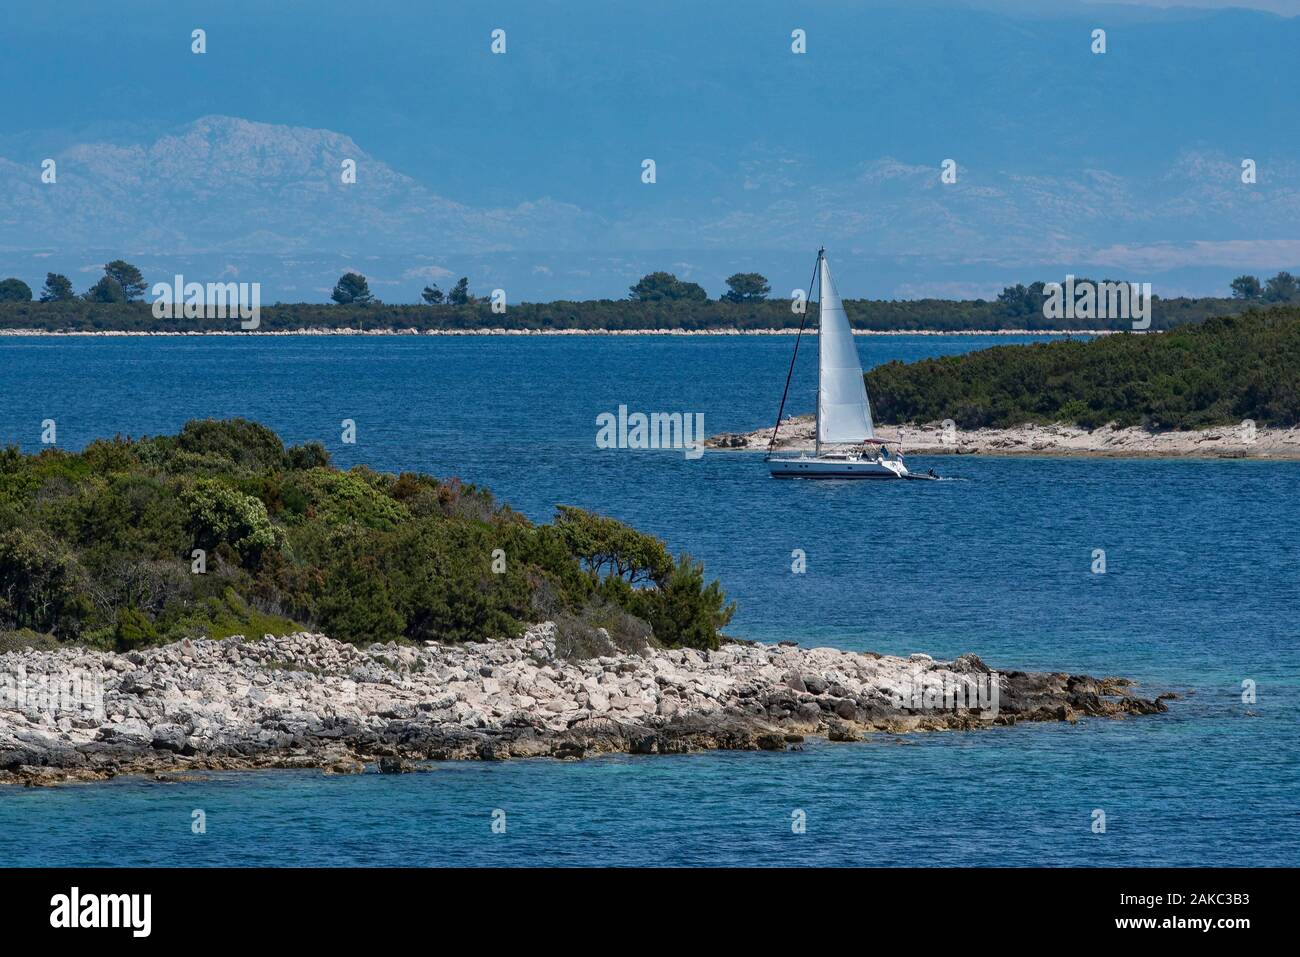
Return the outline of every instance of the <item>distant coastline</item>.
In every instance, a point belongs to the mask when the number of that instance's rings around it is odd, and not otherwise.
[[[800,331],[796,328],[746,329],[737,328],[699,329],[664,328],[630,329],[527,328],[419,329],[413,328],[363,329],[343,328],[304,328],[288,330],[204,330],[182,331],[0,329],[0,337],[150,337],[236,336],[240,337],[295,336],[647,336],[792,336]],[[884,330],[854,329],[854,336],[1068,336],[1098,336],[1114,334],[1121,330],[1073,329],[964,329],[940,330]],[[816,328],[804,329],[804,335],[817,335]]]
[[[341,277],[329,303],[265,301],[260,284],[212,283],[188,293],[183,309],[176,309],[178,276],[153,284],[133,265],[118,259],[105,265],[105,276],[79,296],[66,276],[50,272],[40,296],[21,278],[0,279],[0,329],[57,332],[153,332],[179,334],[252,332],[368,334],[578,334],[787,334],[817,326],[815,301],[767,298],[769,286],[757,273],[730,277],[742,287],[713,300],[698,286],[662,272],[645,276],[624,299],[536,302],[508,300],[505,289],[494,289],[489,297],[475,296],[464,277],[449,291],[426,287],[423,303],[386,303],[375,299],[364,276],[350,272]],[[1021,334],[1039,331],[1066,334],[1102,329],[1119,332],[1168,329],[1242,311],[1255,303],[1239,298],[1150,298],[1140,310],[1105,299],[1104,308],[1053,309],[1042,282],[1008,287],[995,299],[842,300],[850,325],[855,331],[889,333]]]

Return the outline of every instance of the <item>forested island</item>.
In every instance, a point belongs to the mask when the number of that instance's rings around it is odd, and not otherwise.
[[[1139,427],[1149,431],[1190,430],[1251,420],[1259,426],[1290,427],[1300,424],[1300,307],[1290,306],[1209,319],[1155,335],[1118,334],[1085,341],[1074,340],[997,347],[964,354],[909,363],[891,362],[870,370],[865,377],[877,421],[891,424],[930,423],[951,419],[962,429],[1005,428],[1028,423],[1064,423],[1092,429],[1104,426]]]
[[[419,304],[379,303],[364,276],[346,272],[335,285],[331,303],[278,303],[261,305],[256,332],[331,331],[455,332],[488,329],[543,331],[630,331],[643,330],[716,331],[795,330],[808,316],[815,327],[815,306],[800,314],[789,299],[771,298],[769,282],[757,272],[732,275],[727,292],[712,300],[702,287],[663,271],[647,275],[630,288],[627,299],[513,303],[502,297],[475,295],[464,276],[449,290],[426,286]],[[118,259],[104,266],[105,274],[83,293],[77,294],[65,275],[49,273],[39,295],[17,277],[0,281],[0,331],[173,333],[242,331],[238,318],[196,315],[159,317],[145,296],[150,286],[138,268]],[[993,300],[844,300],[851,326],[865,331],[1076,330],[1132,330],[1134,321],[1128,316],[1101,318],[1047,315],[1047,283],[1009,286]],[[1149,329],[1158,330],[1239,312],[1250,305],[1300,302],[1300,281],[1284,271],[1264,281],[1249,275],[1234,279],[1229,296],[1194,298],[1152,296]]]
[[[1000,674],[970,653],[950,662],[725,639],[721,632],[735,610],[697,562],[612,519],[562,505],[552,524],[533,524],[473,485],[416,474],[334,469],[318,443],[287,448],[261,425],[239,420],[190,422],[175,436],[94,441],[82,451],[0,452],[0,784],[49,785],[145,773],[167,781],[178,772],[311,767],[332,773],[421,771],[431,759],[575,758],[604,753],[676,754],[709,749],[784,750],[812,735],[853,742],[870,733],[957,729],[1163,713],[1165,697],[1139,697],[1124,678],[1015,671]]]

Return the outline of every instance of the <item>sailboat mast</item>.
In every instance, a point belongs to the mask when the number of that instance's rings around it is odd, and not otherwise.
[[[824,293],[821,282],[824,254],[824,246],[819,248],[817,259],[816,273],[818,281],[818,333],[819,337],[818,388],[816,398],[816,413],[814,437],[815,441],[815,457],[820,458],[820,423],[822,372],[821,363],[821,339],[822,335],[821,322],[821,306]]]

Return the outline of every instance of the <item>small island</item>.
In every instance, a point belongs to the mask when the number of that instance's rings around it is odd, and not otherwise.
[[[1153,335],[1117,334],[1090,340],[1011,345],[911,363],[889,362],[864,375],[879,436],[915,454],[1086,455],[1119,457],[1300,458],[1300,307],[1290,306],[1210,319]],[[813,416],[801,414],[781,423],[775,449],[798,452],[813,448]],[[749,432],[717,434],[705,444],[714,449],[766,450],[774,432],[771,426]]]
[[[0,783],[49,784],[127,774],[279,767],[410,770],[429,760],[788,748],[812,734],[849,742],[867,735],[1149,714],[1166,710],[1162,699],[1139,697],[1123,678],[994,670],[972,654],[947,662],[742,641],[723,634],[735,608],[698,562],[615,520],[563,505],[550,524],[534,524],[473,485],[416,474],[335,469],[319,444],[285,447],[274,433],[251,421],[188,422],[178,435],[93,441],[84,451],[0,452]]]

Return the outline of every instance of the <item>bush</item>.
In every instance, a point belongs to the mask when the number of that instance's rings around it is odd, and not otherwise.
[[[164,610],[156,621],[163,641],[205,638],[217,640],[237,635],[259,638],[265,634],[283,635],[303,630],[303,626],[288,618],[263,612],[255,608],[231,587],[227,587],[221,595],[208,596],[196,602],[178,603]]]
[[[663,543],[654,537],[641,533],[611,518],[600,516],[572,506],[560,505],[555,524],[570,552],[580,560],[593,576],[607,575],[622,578],[632,584],[649,581],[658,581],[668,574],[672,566],[672,559]]]
[[[684,555],[679,557],[672,570],[660,587],[653,591],[638,592],[636,606],[641,617],[649,623],[656,638],[665,645],[713,650],[721,645],[721,631],[730,621],[735,611],[734,603],[728,604],[717,580],[705,586],[703,565]]]
[[[324,631],[337,639],[362,644],[398,640],[405,637],[406,621],[396,608],[382,569],[372,556],[353,555],[340,560],[326,574],[317,616]]]
[[[727,604],[718,581],[705,586],[703,566],[684,555],[674,561],[662,541],[611,519],[568,506],[560,506],[555,525],[571,554],[577,557],[587,570],[607,608],[615,605],[648,624],[655,639],[663,645],[713,649],[721,645],[720,629],[730,621],[736,606]],[[626,619],[615,622],[632,641],[635,630]]]
[[[12,631],[0,630],[0,654],[28,650],[36,650],[41,651],[57,649],[60,645],[58,639],[52,634],[39,632],[25,628]]]
[[[178,449],[200,456],[215,456],[229,463],[239,470],[262,471],[284,467],[285,452],[282,442],[274,432],[264,426],[247,420],[237,418],[229,420],[191,420],[185,424],[176,439]]]
[[[126,651],[152,644],[157,643],[160,637],[151,620],[135,608],[120,608],[117,614],[116,625],[114,635],[116,647],[120,650]]]
[[[582,618],[594,627],[604,629],[615,649],[623,652],[641,654],[653,645],[660,645],[649,623],[637,617],[615,603],[596,599],[582,610]]]
[[[581,618],[567,614],[561,614],[555,617],[556,633],[555,644],[557,657],[568,660],[583,660],[615,654],[615,647],[609,636],[597,626]]]
[[[292,470],[304,470],[329,467],[330,461],[330,455],[320,442],[310,442],[302,445],[292,447],[287,450],[286,455],[287,467]]]
[[[372,529],[393,529],[410,517],[406,508],[391,497],[384,477],[361,467],[345,473],[322,467],[295,473],[288,478],[282,492],[286,510],[296,518],[305,518],[329,525],[346,525],[353,524]]]
[[[282,539],[282,531],[272,525],[265,505],[261,500],[242,493],[218,480],[204,478],[196,481],[182,491],[181,500],[188,511],[190,528],[199,547],[211,550],[222,544],[227,544],[247,562],[255,562],[265,550],[277,547]]]

